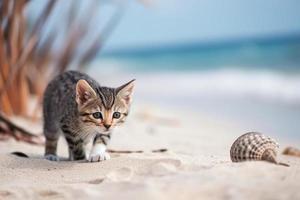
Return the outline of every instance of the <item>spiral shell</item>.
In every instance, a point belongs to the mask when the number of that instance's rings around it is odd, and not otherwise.
[[[266,161],[277,164],[281,164],[286,165],[282,163],[278,163],[276,158],[279,145],[272,139],[260,133],[256,132],[249,132],[239,137],[233,144],[230,151],[230,154],[232,162],[252,161],[251,160],[257,161],[261,160]]]

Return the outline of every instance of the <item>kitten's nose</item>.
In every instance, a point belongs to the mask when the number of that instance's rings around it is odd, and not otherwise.
[[[112,126],[110,124],[104,124],[104,126],[107,130]]]

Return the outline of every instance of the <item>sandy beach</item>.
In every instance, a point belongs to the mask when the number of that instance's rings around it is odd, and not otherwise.
[[[262,162],[231,163],[229,155],[230,147],[235,138],[247,131],[237,125],[222,121],[213,120],[199,114],[170,111],[157,107],[140,104],[135,105],[127,124],[117,130],[114,134],[109,148],[121,150],[145,150],[145,153],[123,154],[114,153],[111,160],[97,163],[73,162],[67,161],[53,162],[43,159],[44,148],[40,146],[34,146],[10,140],[0,143],[0,199],[113,199],[244,199],[300,199],[299,185],[300,177],[300,158],[279,155],[280,160],[290,164],[290,168]],[[64,139],[60,139],[59,154],[62,158],[67,158],[67,149]],[[22,158],[9,154],[14,151],[20,151],[28,154],[31,158]],[[150,150],[159,148],[167,148],[169,152],[157,153],[151,153]],[[281,149],[287,145],[286,141],[280,141]],[[41,131],[40,122],[35,128],[35,132]],[[295,144],[287,143],[291,145],[299,145]]]
[[[300,200],[300,1],[227,1],[223,4],[219,1],[180,0],[98,1],[56,1],[0,0],[0,200],[37,200],[41,199],[60,200],[203,200]],[[68,141],[62,135],[56,148],[58,134],[61,128]],[[48,138],[44,145],[44,134]],[[91,144],[85,147],[89,139]]]

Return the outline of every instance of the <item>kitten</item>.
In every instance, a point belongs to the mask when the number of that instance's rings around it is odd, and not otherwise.
[[[128,115],[132,98],[132,93],[134,86],[134,80],[116,88],[102,87],[94,80],[87,75],[76,71],[68,71],[58,76],[48,84],[44,94],[43,108],[44,120],[44,134],[46,138],[45,159],[57,161],[59,160],[56,153],[57,149],[57,143],[61,132],[63,133],[68,144],[70,160],[79,160],[86,159],[85,148],[86,144],[93,140],[93,147],[87,159],[91,162],[96,162],[110,159],[109,155],[106,151],[106,146],[110,139],[112,130],[117,126],[123,123]]]

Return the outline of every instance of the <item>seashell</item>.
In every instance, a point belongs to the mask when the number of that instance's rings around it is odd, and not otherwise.
[[[292,156],[300,157],[300,149],[298,149],[294,147],[289,147],[285,148],[283,152],[282,153],[282,154]]]
[[[256,132],[250,132],[241,136],[235,140],[231,147],[230,154],[232,162],[255,161],[265,161],[286,166],[288,166],[289,165],[283,163],[279,163],[276,158],[277,157],[277,153],[279,146],[274,140],[260,133]]]

